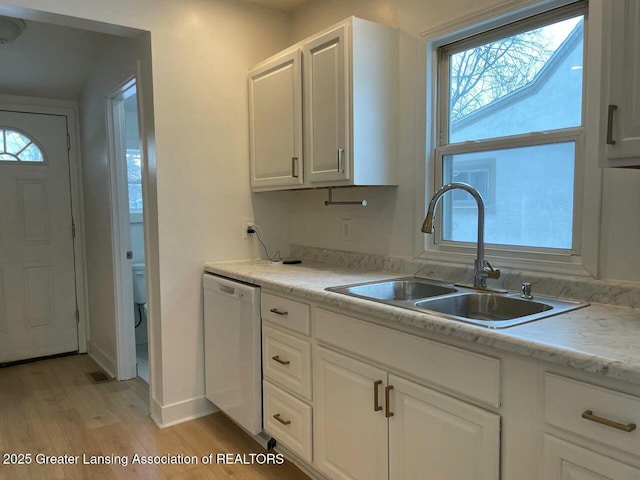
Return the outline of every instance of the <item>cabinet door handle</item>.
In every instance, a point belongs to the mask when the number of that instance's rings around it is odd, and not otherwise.
[[[582,418],[601,424],[607,426],[621,430],[627,432],[633,432],[636,428],[636,424],[630,423],[626,425],[594,415],[591,410],[587,410],[582,413]]]
[[[297,168],[298,157],[292,157],[292,177],[294,178],[298,178]]]
[[[272,308],[274,309],[270,309],[270,313],[271,312],[278,315],[283,316],[288,315],[288,312],[286,311],[282,311],[276,308]]]
[[[288,425],[292,423],[291,422],[290,420],[284,420],[282,419],[280,413],[273,415],[273,418],[284,425]]]
[[[375,381],[374,382],[374,411],[378,411],[382,410],[383,406],[379,405],[379,389],[378,387],[383,383],[382,380],[377,380]]]
[[[395,388],[391,385],[390,385],[385,388],[385,416],[388,418],[394,416],[394,413],[390,411],[390,392]]]
[[[613,121],[614,113],[617,109],[617,105],[608,104],[607,127],[606,140],[606,144],[615,146],[616,142],[613,138]]]
[[[337,153],[337,158],[338,172],[343,174],[344,170],[344,149],[342,148],[338,148]]]
[[[277,355],[272,357],[273,360],[283,365],[289,365],[290,363],[290,361],[286,360],[281,360],[279,356]]]

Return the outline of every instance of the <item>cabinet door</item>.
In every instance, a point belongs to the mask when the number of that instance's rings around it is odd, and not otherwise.
[[[303,184],[302,163],[302,98],[301,75],[301,52],[299,49],[283,55],[249,72],[251,183],[252,188],[267,190],[273,187],[294,186]]]
[[[350,158],[351,154],[349,130],[350,106],[349,25],[343,25],[338,28],[305,43],[304,48],[305,70],[305,95],[307,147],[310,182],[323,182],[350,179],[351,173]]]
[[[374,407],[375,389],[378,389],[380,405],[384,399],[384,387],[386,383],[386,372],[364,363],[317,346],[314,350],[314,441],[315,447],[314,454],[317,468],[335,480],[386,480],[388,475],[388,458],[387,419],[382,408],[376,411]]]
[[[640,82],[640,2],[636,0],[617,0],[605,3],[609,15],[608,32],[610,36],[608,57],[610,62],[609,69],[609,94],[608,109],[615,107],[614,111],[609,112],[608,125],[612,135],[608,135],[606,152],[608,159],[625,158],[634,158],[633,164],[640,165],[640,90],[638,86]]]
[[[581,447],[545,434],[544,439],[544,462],[541,480],[640,480],[640,470]]]
[[[432,480],[498,480],[500,459],[500,416],[390,374],[388,384],[393,386],[391,404],[391,409],[394,414],[389,420],[389,470],[391,480],[427,479]]]

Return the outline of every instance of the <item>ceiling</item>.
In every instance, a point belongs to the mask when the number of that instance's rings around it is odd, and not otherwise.
[[[309,0],[243,0],[246,2],[250,3],[264,7],[286,12],[290,12],[294,10],[307,2]]]
[[[0,94],[31,96],[73,100],[78,99],[95,55],[113,37],[110,35],[72,28],[27,20],[25,32],[12,43],[0,46]]]
[[[0,95],[14,95],[42,97],[69,100],[78,100],[95,56],[114,36],[96,32],[30,20],[26,20],[26,30],[15,42],[0,46]],[[285,12],[292,11],[311,0],[242,0],[248,3]]]

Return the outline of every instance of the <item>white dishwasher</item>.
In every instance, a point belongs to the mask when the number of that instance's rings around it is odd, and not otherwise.
[[[249,433],[257,436],[262,430],[261,355],[260,296],[260,290],[258,286],[242,283],[211,274],[205,273],[203,277],[204,299],[205,371],[206,380],[205,393],[207,398]]]

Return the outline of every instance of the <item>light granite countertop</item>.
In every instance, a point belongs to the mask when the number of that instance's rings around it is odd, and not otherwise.
[[[640,384],[640,309],[620,307],[594,303],[588,307],[529,323],[500,330],[490,329],[445,318],[441,316],[418,312],[327,291],[324,288],[403,276],[393,272],[363,270],[307,261],[298,265],[273,264],[263,260],[207,263],[205,271],[261,286],[273,291],[291,295],[376,318],[376,322],[394,328],[419,329],[510,352],[539,359],[628,382]]]

